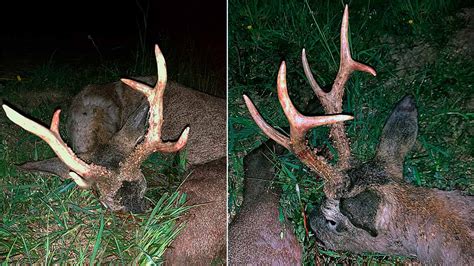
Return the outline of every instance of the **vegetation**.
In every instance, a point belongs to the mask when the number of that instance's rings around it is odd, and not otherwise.
[[[474,195],[474,182],[472,172],[474,143],[472,138],[474,62],[472,52],[465,48],[471,44],[459,33],[470,25],[460,16],[462,9],[470,4],[457,1],[434,1],[408,0],[387,2],[377,1],[350,1],[350,38],[353,58],[374,67],[378,73],[376,78],[364,73],[354,73],[345,89],[344,112],[354,114],[355,120],[346,123],[353,156],[360,161],[366,161],[373,157],[384,122],[396,102],[408,93],[415,96],[419,113],[419,135],[415,147],[406,160],[404,172],[408,180],[417,186],[434,187],[446,190],[458,189]],[[229,4],[229,147],[229,211],[232,215],[237,212],[242,198],[242,160],[244,155],[267,139],[249,116],[242,99],[244,92],[252,99],[265,119],[272,125],[284,128],[288,126],[276,96],[276,75],[281,61],[285,60],[287,64],[287,78],[290,97],[299,110],[305,110],[308,105],[317,101],[305,77],[301,62],[301,51],[304,47],[315,77],[320,85],[327,87],[331,85],[337,73],[339,61],[339,36],[343,5],[341,1],[285,1],[231,0]],[[411,259],[374,254],[357,255],[327,250],[318,247],[311,235],[306,235],[301,210],[303,204],[307,214],[323,196],[321,180],[309,173],[293,155],[287,154],[277,159],[278,175],[275,183],[282,187],[281,214],[287,217],[294,226],[294,230],[304,248],[305,263],[395,264]],[[328,138],[328,128],[323,127],[313,131],[309,138],[313,146],[325,146],[334,151]],[[298,185],[301,194],[295,193]],[[323,114],[322,107],[316,113]]]

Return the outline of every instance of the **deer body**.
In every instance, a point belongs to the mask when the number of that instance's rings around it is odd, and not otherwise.
[[[187,194],[188,200],[187,204],[191,206],[194,205],[180,220],[184,222],[186,227],[177,237],[166,251],[164,257],[165,265],[210,265],[214,263],[222,264],[226,259],[226,229],[227,225],[226,218],[226,159],[223,158],[195,167],[192,171],[191,175],[182,186],[180,190]]]
[[[320,242],[327,248],[334,250],[345,250],[357,253],[372,252],[387,254],[409,256],[415,256],[424,263],[433,264],[456,265],[468,265],[474,256],[474,251],[471,244],[474,239],[473,231],[474,203],[473,197],[463,195],[458,191],[442,191],[434,189],[415,187],[409,184],[385,179],[375,180],[371,183],[355,188],[344,197],[338,200],[325,199],[320,207],[316,208],[310,216],[311,226]],[[371,164],[371,171],[362,177],[367,177],[374,168]]]
[[[218,257],[225,257],[226,212],[225,207],[226,169],[225,164],[226,134],[225,100],[208,95],[185,87],[176,83],[169,82],[164,95],[164,101],[162,137],[165,140],[173,140],[178,138],[183,128],[190,125],[190,131],[186,150],[187,154],[187,164],[191,174],[179,190],[187,194],[189,199],[187,205],[199,205],[192,208],[180,221],[185,223],[186,228],[179,234],[165,254],[165,261],[171,265],[181,265],[185,263],[210,263]],[[111,149],[103,149],[104,145],[110,145],[110,140],[127,122],[132,117],[137,117],[137,113],[146,114],[148,107],[146,100],[142,95],[120,81],[108,84],[87,86],[74,98],[71,109],[71,121],[68,126],[71,133],[75,150],[82,152],[94,151],[99,146],[104,158],[111,160]],[[146,127],[144,118],[140,120],[136,128],[137,132],[120,137],[120,146],[122,150],[136,141],[132,137],[142,137]],[[119,191],[122,198],[130,194],[134,195],[133,190],[142,189],[147,185],[129,185]],[[155,84],[156,78],[152,77],[145,77],[136,79],[147,84]],[[144,190],[139,194],[144,195]],[[133,203],[133,198],[128,200]]]
[[[417,256],[421,263],[451,265],[468,265],[474,261],[474,250],[472,246],[474,239],[474,198],[455,191],[449,192],[432,189],[415,187],[403,179],[403,165],[405,157],[415,143],[418,131],[417,111],[413,97],[407,95],[396,105],[384,126],[375,157],[372,161],[357,166],[351,165],[349,142],[345,134],[342,122],[352,118],[342,114],[342,99],[345,84],[353,71],[362,71],[375,75],[375,71],[370,67],[352,60],[348,40],[348,9],[346,5],[341,27],[341,50],[339,71],[331,90],[327,92],[322,90],[313,78],[304,50],[302,56],[304,70],[310,84],[321,103],[327,115],[323,116],[304,116],[297,111],[288,96],[286,80],[286,64],[282,61],[277,80],[278,98],[290,125],[290,137],[285,136],[266,123],[248,97],[243,96],[252,117],[265,134],[292,152],[309,168],[318,176],[325,180],[324,192],[327,198],[311,212],[310,219],[311,227],[322,244],[330,249],[357,252],[376,252],[395,255]],[[339,159],[336,165],[331,165],[310,147],[305,138],[307,132],[314,127],[331,124],[331,132],[330,136],[339,155]]]
[[[279,201],[280,195],[279,191],[271,188],[271,183],[275,175],[275,170],[274,163],[270,160],[271,156],[271,150],[276,150],[277,153],[282,153],[282,146],[276,145],[274,141],[269,141],[247,155],[244,159],[245,182],[244,191],[244,197],[241,209],[230,225],[229,228],[229,264],[234,265],[297,265],[301,264],[302,249],[290,226],[279,221]]]

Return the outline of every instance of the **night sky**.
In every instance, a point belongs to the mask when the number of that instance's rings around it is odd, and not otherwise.
[[[151,52],[154,43],[159,43],[166,39],[171,45],[181,46],[191,40],[196,49],[208,47],[215,51],[216,60],[211,64],[219,64],[219,68],[225,67],[226,31],[226,0],[196,1],[159,1],[155,0],[119,1],[93,1],[89,0],[75,1],[18,1],[10,2],[2,1],[0,13],[0,71],[6,68],[16,68],[15,64],[10,62],[15,58],[31,58],[30,62],[39,63],[44,62],[53,54],[59,60],[70,57],[77,57],[84,58],[97,56],[97,51],[88,36],[91,36],[103,55],[111,57],[128,54],[136,50],[139,29],[143,24],[143,14],[140,10],[139,5],[145,9],[149,4],[148,21],[148,45]],[[174,51],[164,51],[169,54]]]

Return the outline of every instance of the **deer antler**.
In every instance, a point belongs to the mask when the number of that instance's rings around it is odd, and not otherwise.
[[[265,134],[292,152],[305,164],[314,172],[325,179],[328,184],[325,188],[328,197],[335,197],[335,187],[343,183],[343,177],[340,172],[335,170],[323,157],[317,156],[313,150],[309,147],[305,138],[307,132],[311,129],[318,126],[331,124],[352,119],[352,116],[344,115],[331,115],[310,117],[302,115],[296,109],[289,98],[286,81],[286,67],[285,62],[282,62],[278,75],[277,84],[278,98],[290,125],[290,136],[289,138],[280,133],[265,122],[250,99],[245,94],[243,97],[253,119]]]
[[[144,94],[150,104],[149,113],[149,126],[143,142],[139,144],[124,163],[124,167],[140,167],[140,164],[151,154],[158,151],[168,153],[176,152],[183,148],[186,144],[188,137],[189,127],[185,128],[177,142],[163,142],[161,138],[161,132],[163,121],[163,98],[167,80],[166,63],[160,48],[156,44],[155,49],[155,53],[158,71],[158,79],[154,89],[148,86],[139,82],[128,79],[122,79],[120,80],[132,88]]]
[[[302,54],[302,59],[305,73],[314,91],[320,100],[325,110],[328,115],[324,116],[310,117],[300,114],[293,105],[288,94],[286,82],[286,67],[285,62],[282,62],[278,75],[277,82],[278,98],[290,125],[290,136],[289,138],[279,132],[266,123],[248,97],[244,94],[244,99],[252,117],[265,134],[292,152],[307,166],[326,181],[325,189],[325,193],[328,198],[335,198],[338,194],[345,186],[347,182],[341,171],[348,168],[349,164],[350,151],[349,142],[345,134],[344,125],[340,122],[352,119],[353,117],[346,115],[335,115],[342,113],[342,99],[344,91],[344,87],[351,73],[357,70],[370,73],[375,76],[375,70],[368,66],[354,61],[351,57],[348,40],[348,7],[346,4],[341,29],[341,59],[339,70],[331,91],[327,93],[321,89],[312,76],[306,57],[304,48]],[[324,158],[316,155],[314,151],[310,148],[305,138],[308,131],[312,128],[322,125],[328,125],[331,124],[331,136],[339,154],[339,161],[336,169],[326,162]]]
[[[344,92],[344,87],[350,76],[355,71],[361,71],[369,73],[376,77],[376,73],[374,69],[368,66],[355,61],[352,59],[348,39],[348,31],[349,23],[348,19],[349,15],[348,11],[348,7],[346,4],[341,26],[340,41],[340,64],[338,72],[330,92],[324,92],[314,79],[306,57],[305,48],[302,52],[302,60],[305,74],[313,90],[322,104],[324,109],[327,114],[337,114],[342,112],[342,99]],[[340,123],[331,125],[330,135],[337,150],[339,155],[338,167],[341,169],[346,169],[349,167],[350,149],[349,142],[345,132],[344,124]]]
[[[81,187],[86,187],[90,185],[80,177],[88,177],[108,175],[109,171],[104,167],[93,164],[88,164],[76,156],[75,154],[62,139],[59,133],[59,117],[61,110],[57,110],[54,114],[52,120],[51,125],[49,129],[26,117],[17,112],[5,104],[2,105],[2,106],[8,118],[13,122],[29,132],[39,137],[45,141],[62,161],[73,171],[77,174],[70,177]]]

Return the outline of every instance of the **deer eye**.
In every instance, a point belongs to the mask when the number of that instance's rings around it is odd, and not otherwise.
[[[337,224],[334,220],[328,219],[326,219],[326,224],[327,224],[329,228],[334,229],[336,228]]]

